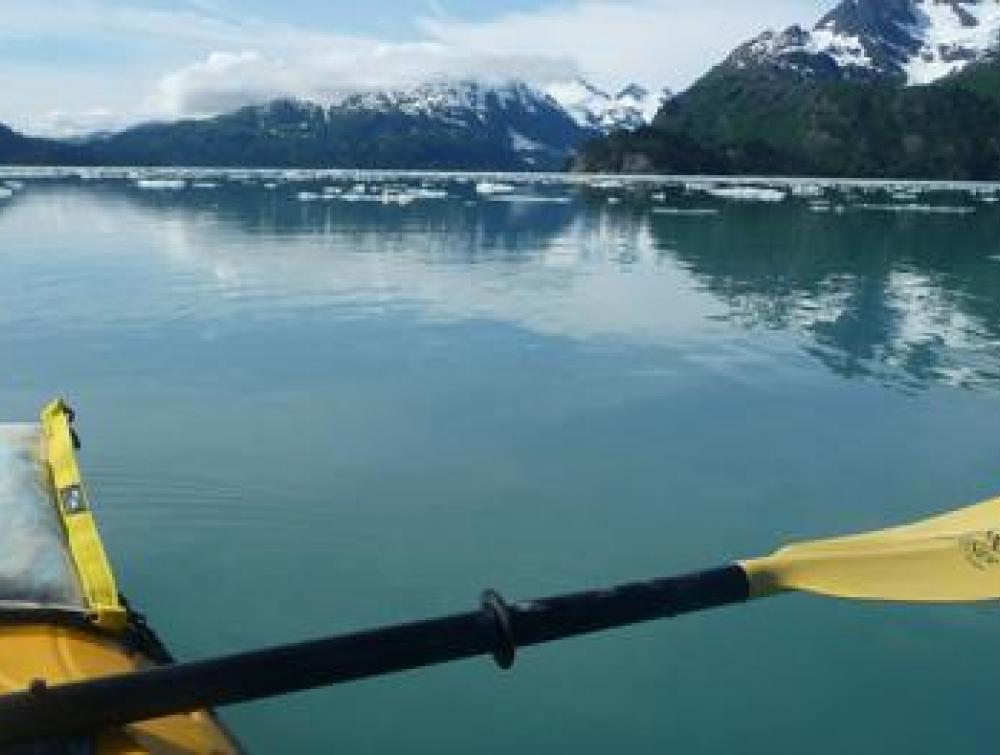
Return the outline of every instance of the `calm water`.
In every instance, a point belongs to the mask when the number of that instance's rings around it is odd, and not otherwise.
[[[995,494],[1000,484],[1000,209],[963,194],[915,200],[976,209],[969,214],[873,210],[897,199],[851,193],[844,212],[815,212],[803,198],[777,203],[731,202],[675,190],[656,200],[615,187],[517,189],[556,201],[488,201],[466,184],[433,183],[451,196],[400,205],[297,197],[331,181],[283,183],[270,190],[254,178],[183,190],[143,191],[129,181],[30,180],[0,205],[0,335],[3,418],[28,419],[52,394],[67,393],[79,410],[86,470],[120,581],[182,658],[191,658],[471,608],[485,585],[524,597],[692,569],[765,552],[788,540],[888,525]],[[483,660],[235,708],[225,716],[254,753],[482,753],[952,752],[991,750],[995,742],[994,673],[1000,614],[995,606],[929,608],[869,606],[795,596],[527,651],[506,676]],[[663,206],[717,209],[715,216],[655,213]]]

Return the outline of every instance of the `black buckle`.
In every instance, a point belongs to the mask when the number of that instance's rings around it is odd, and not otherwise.
[[[497,591],[490,589],[483,592],[480,604],[484,615],[490,619],[496,631],[497,637],[497,644],[492,654],[495,661],[501,669],[508,670],[513,666],[515,660],[517,648],[513,632],[510,607]]]

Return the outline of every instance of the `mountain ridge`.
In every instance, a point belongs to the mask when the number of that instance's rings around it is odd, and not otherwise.
[[[574,161],[573,170],[591,171],[803,174],[837,176],[1000,180],[1000,5],[990,0],[953,0],[929,5],[921,0],[845,0],[821,18],[812,32],[795,25],[780,33],[766,32],[744,43],[680,95],[665,103],[650,127],[589,142]],[[957,20],[958,36],[947,36],[953,29],[940,19]],[[940,23],[925,25],[930,5]],[[951,51],[943,67],[942,51]]]
[[[329,105],[285,98],[205,119],[140,125],[87,145],[101,162],[116,159],[153,165],[189,163],[212,166],[367,167],[449,169],[468,167],[475,169],[550,169],[563,166],[574,148],[595,134],[583,131],[554,101],[523,85],[484,86],[472,81],[457,84],[423,85],[412,89],[357,93]]]
[[[885,80],[900,84],[928,84],[985,59],[1000,47],[1000,5],[993,0],[844,0],[819,19],[811,31],[795,24],[780,32],[768,30],[738,47],[725,63],[737,68],[766,65],[822,80]]]
[[[0,161],[25,160],[45,163],[51,153],[72,164],[198,165],[242,167],[333,167],[520,170],[562,170],[582,143],[617,129],[642,126],[653,112],[645,101],[648,93],[637,85],[629,85],[596,112],[571,111],[550,94],[517,80],[487,83],[467,78],[350,93],[329,104],[284,98],[207,118],[138,124],[121,132],[97,134],[68,141],[36,139],[15,134],[0,144]]]

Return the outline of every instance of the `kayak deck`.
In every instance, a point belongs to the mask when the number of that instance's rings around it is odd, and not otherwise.
[[[41,459],[41,426],[33,425],[0,425],[0,611],[16,609],[46,609],[82,614],[87,612],[87,605],[68,546],[68,542],[52,500],[44,474],[44,465]]]
[[[0,694],[139,671],[171,660],[168,653],[140,616],[131,611],[119,595],[76,460],[72,411],[60,400],[48,405],[37,425],[0,425]],[[219,755],[242,752],[211,711],[200,711],[138,723],[86,737],[83,749],[66,748],[66,752],[88,752],[97,755],[209,753]]]
[[[138,652],[125,650],[117,640],[84,629],[48,624],[23,624],[0,627],[0,693],[20,691],[41,680],[48,686],[140,670],[156,664]],[[114,731],[102,732],[96,736],[96,753],[103,755],[117,755],[147,753],[202,753],[220,755],[240,752],[210,712],[196,712],[139,723]]]

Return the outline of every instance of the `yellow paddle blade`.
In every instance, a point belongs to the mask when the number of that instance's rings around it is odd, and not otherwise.
[[[970,602],[1000,598],[1000,498],[912,524],[864,534],[790,545],[770,556],[741,563],[750,580],[752,594],[757,597],[785,590],[799,590],[845,598],[916,602]]]

